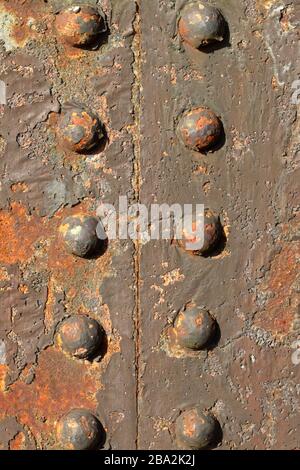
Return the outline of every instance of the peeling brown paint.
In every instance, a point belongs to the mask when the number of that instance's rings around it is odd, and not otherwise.
[[[299,246],[294,218],[297,208],[296,108],[290,102],[291,86],[296,77],[297,11],[286,2],[219,0],[218,5],[229,23],[230,39],[218,48],[204,52],[180,43],[177,36],[178,12],[174,2],[120,0],[102,1],[110,31],[96,47],[78,48],[65,44],[55,31],[56,12],[69,2],[28,0],[1,1],[0,14],[5,11],[12,22],[1,29],[5,43],[0,49],[0,79],[8,84],[8,106],[0,106],[1,197],[0,274],[1,313],[0,338],[4,343],[0,367],[0,447],[4,449],[57,448],[54,425],[72,407],[86,407],[102,419],[113,449],[172,449],[178,447],[172,432],[175,414],[200,401],[201,409],[211,410],[223,427],[222,449],[293,449],[298,447],[299,425],[297,395],[300,369],[291,362],[291,342],[298,338],[299,321],[297,265]],[[221,253],[212,258],[188,256],[169,242],[153,241],[143,247],[128,241],[109,241],[107,252],[97,259],[78,259],[67,253],[59,235],[59,226],[67,216],[80,212],[95,215],[100,202],[115,203],[119,194],[127,194],[133,202],[203,203],[221,216],[228,245]],[[107,333],[107,349],[99,363],[69,358],[56,347],[53,340],[59,324],[68,315],[87,314],[102,324]],[[105,145],[80,155],[60,146],[55,135],[63,103],[75,100],[92,110],[104,124],[108,137]],[[168,341],[176,314],[192,300],[213,312],[222,333],[217,343],[207,351],[189,352]],[[175,134],[175,124],[186,111],[202,104],[222,117],[226,134],[223,144],[211,154],[199,154],[184,147]]]

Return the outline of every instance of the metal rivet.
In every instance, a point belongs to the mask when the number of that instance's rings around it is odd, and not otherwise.
[[[61,418],[57,424],[56,434],[59,445],[61,447],[65,450],[91,450],[96,448],[103,444],[105,437],[105,432],[100,422],[90,411],[82,409],[73,409]]]
[[[176,439],[179,447],[192,450],[197,450],[214,447],[219,442],[220,436],[220,426],[215,417],[208,413],[202,411],[198,406],[182,413],[176,420],[175,427]]]
[[[206,208],[204,219],[204,243],[201,249],[197,249],[193,250],[192,245],[197,243],[197,239],[195,239],[195,233],[197,233],[197,225],[195,221],[192,224],[193,233],[189,233],[185,230],[183,230],[182,235],[182,239],[177,241],[178,245],[185,250],[190,252],[195,255],[208,255],[212,253],[218,246],[221,241],[223,234],[223,229],[219,218],[213,212]]]
[[[85,315],[77,315],[68,318],[63,321],[59,327],[57,335],[57,343],[65,352],[79,359],[91,359],[99,352],[104,338],[104,331],[97,321]]]
[[[178,344],[183,347],[194,350],[198,350],[205,349],[212,341],[216,333],[216,322],[208,312],[196,307],[188,307],[179,313],[175,321],[174,330]]]
[[[68,149],[75,152],[80,153],[88,152],[98,145],[104,136],[103,127],[97,117],[91,112],[83,108],[73,107],[66,105],[59,121],[57,131],[59,140],[64,148]]]
[[[72,46],[79,47],[89,46],[95,42],[100,34],[106,31],[106,23],[104,17],[100,14],[98,10],[90,6],[71,6],[73,7],[61,10],[58,14],[56,18],[55,24],[58,35],[62,38],[63,41]]]
[[[179,135],[186,147],[192,150],[201,151],[209,150],[210,149],[219,143],[223,134],[223,126],[220,120],[213,111],[205,107],[199,107],[188,112],[182,116],[179,122],[178,129]]]
[[[215,42],[219,42],[223,41],[226,29],[226,22],[223,16],[219,10],[213,6],[196,1],[189,3],[182,9],[178,27],[179,33],[183,40],[195,48],[199,48]]]
[[[86,258],[91,256],[97,252],[101,245],[105,243],[103,239],[99,239],[100,234],[104,239],[104,231],[101,233],[103,229],[101,222],[95,217],[82,214],[78,214],[76,215],[67,217],[63,222],[59,229],[59,231],[64,241],[69,253],[82,258]]]

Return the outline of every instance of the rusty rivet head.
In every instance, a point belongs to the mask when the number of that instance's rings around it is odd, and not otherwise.
[[[79,359],[91,359],[100,350],[104,336],[104,331],[97,321],[85,315],[75,315],[64,320],[59,327],[57,335],[57,344],[68,354]]]
[[[91,45],[96,42],[99,36],[107,30],[105,18],[97,9],[87,5],[75,5],[62,10],[57,14],[55,24],[56,30],[63,42],[75,47],[82,47]]]
[[[62,114],[59,119],[57,133],[62,146],[67,149],[79,153],[84,153],[89,151],[99,144],[101,140],[104,136],[103,127],[98,118],[93,113],[86,109],[66,104]]]
[[[182,238],[177,241],[178,245],[185,250],[190,252],[195,255],[203,255],[203,256],[211,254],[218,246],[221,241],[223,233],[223,229],[219,217],[214,214],[211,210],[205,208],[204,221],[204,240],[202,248],[192,249],[193,245],[199,246],[200,242],[197,238],[197,222],[192,222],[191,226],[192,230],[192,233],[188,233],[186,229],[183,229],[182,234]]]
[[[59,229],[59,231],[64,241],[69,253],[82,258],[87,258],[95,254],[100,247],[105,241],[105,235],[103,227],[99,219],[95,217],[83,214],[78,214],[76,215],[70,216],[65,219]]]
[[[198,450],[210,448],[216,445],[220,438],[220,426],[217,420],[210,414],[202,411],[199,406],[183,412],[177,419],[175,425],[176,439],[179,447],[192,450]]]
[[[174,328],[177,341],[181,347],[193,350],[198,350],[205,349],[212,341],[216,333],[216,322],[208,312],[196,307],[188,307],[179,313],[175,321]]]
[[[223,126],[220,120],[214,112],[208,108],[204,107],[198,107],[184,114],[179,121],[178,130],[180,138],[187,148],[197,151],[207,151],[219,143],[223,134]]]
[[[213,6],[197,1],[193,1],[193,2],[186,4],[181,11],[178,27],[181,38],[188,44],[197,49],[212,43],[223,41],[226,30],[226,23],[224,18],[220,11]]]
[[[59,446],[65,450],[93,450],[103,444],[105,437],[105,432],[100,422],[90,411],[83,409],[73,409],[62,417],[57,423],[56,434]]]

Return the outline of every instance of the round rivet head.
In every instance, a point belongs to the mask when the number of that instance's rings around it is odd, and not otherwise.
[[[195,255],[203,255],[203,256],[211,254],[218,246],[222,239],[223,229],[219,218],[213,212],[206,208],[204,218],[204,239],[202,248],[193,248],[193,246],[198,247],[200,243],[196,236],[197,232],[197,223],[192,221],[191,227],[194,232],[190,233],[185,229],[183,230],[182,235],[182,239],[178,239],[178,245],[185,250],[190,252]]]
[[[62,41],[74,47],[82,47],[92,45],[102,33],[106,31],[106,23],[104,18],[97,9],[87,5],[76,5],[62,10],[57,14],[55,24],[56,30]]]
[[[57,344],[68,354],[79,359],[90,359],[99,352],[104,338],[104,331],[97,321],[85,315],[75,315],[64,320],[59,327],[57,335]]]
[[[185,348],[193,350],[201,350],[206,348],[212,341],[216,333],[216,322],[208,312],[195,307],[187,307],[185,310],[180,312],[175,321],[174,328],[177,341],[179,345]]]
[[[101,242],[104,243],[98,237],[102,228],[100,221],[96,217],[80,214],[74,216],[70,216],[65,219],[59,229],[59,231],[62,236],[69,253],[82,258],[86,258],[94,254],[100,246]]]
[[[217,145],[220,141],[223,134],[223,127],[222,123],[215,113],[208,108],[200,107],[192,110],[184,114],[179,121],[178,130],[180,137],[185,146],[191,150],[200,151],[206,151]]]
[[[104,429],[99,421],[90,411],[82,409],[73,409],[61,418],[57,424],[56,434],[59,446],[65,450],[93,450],[103,444],[105,436]]]
[[[220,436],[220,427],[218,422],[211,414],[203,412],[198,406],[182,413],[176,420],[175,427],[176,439],[179,447],[192,450],[199,450],[213,447],[218,443]]]
[[[98,145],[104,136],[102,124],[94,113],[86,109],[78,107],[66,105],[58,123],[58,127],[57,131],[59,140],[62,146],[66,149],[79,153],[84,153],[91,150]]]
[[[194,1],[184,6],[181,12],[178,27],[180,36],[188,44],[197,49],[212,43],[223,41],[226,29],[226,23],[224,18],[220,11],[213,6],[198,1]]]

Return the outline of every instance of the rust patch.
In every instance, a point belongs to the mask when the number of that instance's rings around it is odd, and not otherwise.
[[[1,364],[0,365],[0,391],[4,391],[6,387],[6,380],[7,374],[9,370],[9,367],[7,365]]]
[[[12,184],[11,189],[14,192],[27,192],[28,190],[28,185],[26,183],[22,182],[20,182]]]
[[[5,264],[13,264],[19,262],[24,262],[30,258],[34,250],[33,245],[41,236],[44,224],[43,219],[28,215],[25,208],[20,204],[16,203],[12,203],[10,211],[1,210],[0,213],[1,235],[0,240],[0,261]],[[21,239],[23,243],[19,243]]]
[[[6,415],[16,415],[21,424],[28,426],[38,442],[51,440],[55,422],[64,414],[73,408],[86,408],[94,411],[97,406],[97,393],[102,389],[101,378],[109,363],[113,354],[120,352],[120,337],[113,331],[107,306],[103,306],[100,314],[101,322],[105,329],[108,337],[107,351],[101,362],[92,363],[71,358],[55,348],[51,347],[40,353],[38,364],[35,371],[35,380],[29,384],[19,381],[13,384],[8,391],[0,393],[0,409]],[[4,377],[8,369],[7,366],[0,366]]]
[[[41,34],[45,34],[50,17],[49,13],[45,11],[45,5],[41,3],[31,0],[11,0],[0,6],[0,13],[4,18],[4,23],[7,34],[5,38],[5,44],[8,49],[25,47],[29,40],[37,38]]]
[[[163,285],[167,287],[168,286],[175,284],[175,283],[183,281],[185,277],[181,272],[180,274],[180,269],[178,268],[170,272],[168,272],[162,276],[161,277],[163,281]]]
[[[266,279],[260,289],[260,293],[268,297],[263,311],[257,314],[254,324],[255,325],[271,332],[276,336],[280,337],[285,336],[293,331],[294,322],[298,314],[299,305],[299,298],[297,292],[297,285],[299,285],[299,269],[297,269],[300,257],[300,240],[286,241],[281,242],[281,246],[280,253],[276,255],[271,264],[271,267]],[[289,228],[285,227],[285,231]]]
[[[182,419],[183,419],[183,432],[186,436],[193,437],[196,429],[196,423],[198,418],[197,413],[193,410],[191,410],[190,413],[184,415]]]
[[[17,415],[21,424],[28,426],[37,439],[40,440],[43,434],[53,433],[53,422],[66,412],[75,407],[85,407],[89,409],[95,409],[97,405],[96,394],[100,386],[94,376],[99,367],[98,363],[87,368],[84,363],[78,361],[68,360],[64,355],[53,348],[50,348],[40,354],[39,364],[36,370],[36,377],[34,382],[30,385],[19,382],[11,386],[10,390],[4,393],[0,394],[0,406],[2,411],[7,415]]]
[[[25,448],[26,438],[23,432],[18,432],[14,438],[10,441],[9,446],[10,450],[24,450]]]

